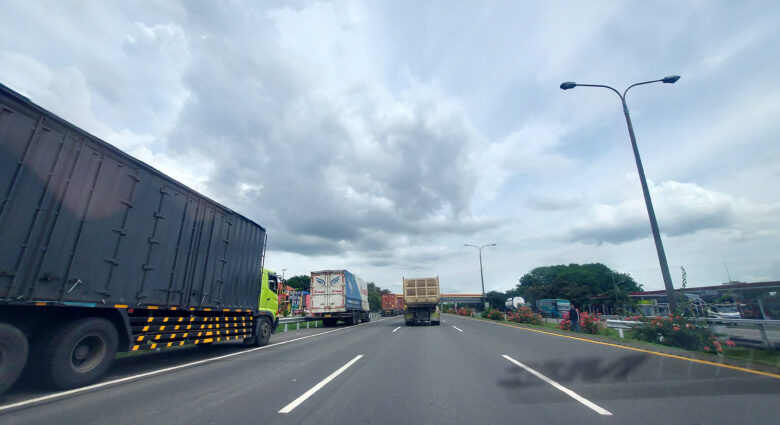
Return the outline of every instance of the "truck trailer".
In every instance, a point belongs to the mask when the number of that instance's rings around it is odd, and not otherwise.
[[[367,287],[364,281],[347,270],[325,270],[311,272],[311,300],[310,313],[313,317],[322,319],[324,326],[335,326],[339,320],[343,320],[349,325],[354,325],[360,322],[369,322],[369,307]]]
[[[276,324],[275,274],[262,268],[266,238],[266,228],[211,200],[39,106],[0,83],[0,309],[0,392],[7,390],[27,367],[32,375],[63,390],[96,382],[110,366],[117,351],[152,350],[235,340],[258,346],[267,344]]]
[[[397,296],[394,294],[381,294],[381,313],[383,317],[389,317],[398,315],[400,311],[398,308]]]
[[[404,317],[406,326],[411,326],[427,324],[436,326],[440,325],[440,314],[438,310],[439,296],[439,281],[438,276],[434,278],[415,278],[411,279],[403,278],[404,299],[405,307]]]

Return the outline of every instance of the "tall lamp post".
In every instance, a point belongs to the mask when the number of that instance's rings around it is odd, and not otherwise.
[[[493,246],[497,244],[493,243],[479,246],[468,244],[464,244],[464,246],[472,247],[477,248],[479,252],[480,272],[482,291],[482,299],[483,307],[484,309],[485,298],[486,298],[484,286],[483,266],[482,263],[482,249],[486,247]]]
[[[672,75],[661,79],[637,83],[630,86],[621,94],[618,90],[606,85],[580,84],[569,81],[563,83],[559,86],[563,90],[568,90],[578,86],[585,87],[596,87],[605,88],[613,91],[620,97],[622,104],[635,159],[652,230],[663,279],[670,308],[672,315],[676,311],[677,307],[672,280],[669,272],[668,265],[662,242],[651,199],[639,153],[633,128],[625,98],[628,90],[636,86],[661,82],[667,84],[672,84],[679,80],[680,76],[676,75]]]

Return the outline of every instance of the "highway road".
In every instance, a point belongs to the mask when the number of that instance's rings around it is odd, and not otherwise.
[[[272,345],[260,349],[220,346],[151,356],[145,361],[133,358],[119,360],[104,384],[87,391],[78,390],[67,394],[46,393],[34,388],[18,388],[0,398],[0,423],[7,424],[309,424],[482,424],[519,423],[584,424],[620,423],[643,424],[774,424],[780,416],[780,378],[636,351],[489,322],[444,315],[440,327],[405,327],[400,316],[356,326],[327,329],[309,329],[272,336]]]

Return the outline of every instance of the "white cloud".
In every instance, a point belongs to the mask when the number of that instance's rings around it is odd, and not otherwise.
[[[616,95],[598,90],[559,91],[558,84],[567,79],[620,86],[680,71],[684,78],[673,86],[648,86],[631,94],[630,102],[648,177],[663,183],[651,187],[671,264],[684,264],[695,282],[718,280],[724,257],[737,276],[780,278],[780,262],[772,247],[778,236],[780,152],[776,144],[779,83],[773,73],[780,65],[775,51],[780,11],[777,4],[675,4],[676,14],[668,15],[667,6],[648,3],[611,5],[486,3],[482,4],[308,1],[277,6],[235,0],[227,5],[208,2],[118,3],[7,2],[0,18],[0,81],[67,119],[269,228],[269,266],[302,273],[310,269],[346,267],[384,286],[396,285],[401,275],[412,273],[438,274],[451,290],[473,291],[478,278],[476,259],[462,243],[498,243],[486,258],[486,287],[509,288],[528,269],[547,264],[600,261],[630,273],[652,288],[659,276],[645,211]]]

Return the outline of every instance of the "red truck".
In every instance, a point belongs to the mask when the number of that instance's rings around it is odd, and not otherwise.
[[[399,314],[401,309],[398,308],[397,295],[395,294],[382,294],[381,305],[382,316],[386,317],[389,316],[394,316]]]
[[[399,315],[400,314],[402,313],[405,307],[404,300],[404,296],[402,295],[396,295],[396,309]]]

